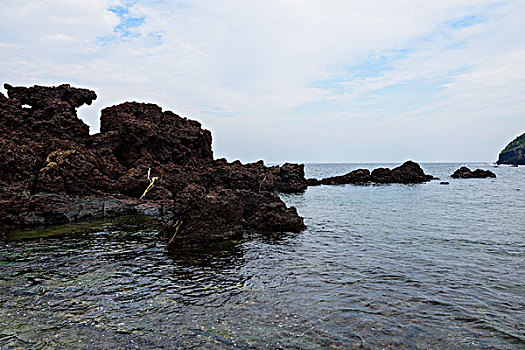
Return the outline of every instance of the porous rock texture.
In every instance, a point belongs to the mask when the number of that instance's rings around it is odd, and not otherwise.
[[[246,164],[213,158],[211,133],[196,121],[184,118],[153,104],[127,102],[102,110],[100,134],[90,135],[88,126],[77,117],[75,109],[96,99],[95,91],[63,85],[52,87],[14,87],[5,83],[8,97],[0,94],[0,126],[4,132],[0,136],[0,231],[88,219],[131,214],[161,216],[168,222],[162,236],[172,246],[226,239],[241,236],[245,229],[269,231],[301,231],[306,227],[294,207],[288,208],[275,192],[295,193],[304,191],[307,187],[303,165],[295,164],[267,167],[261,162]],[[153,187],[140,199],[154,176],[156,180]]]
[[[367,169],[357,169],[343,175],[326,178],[320,180],[311,178],[307,180],[308,185],[312,186],[323,185],[335,185],[352,184],[359,185],[373,183],[381,183],[383,184],[390,183],[413,184],[426,182],[431,180],[435,177],[425,174],[420,165],[412,161],[408,161],[393,169],[385,168],[376,168],[371,172]]]

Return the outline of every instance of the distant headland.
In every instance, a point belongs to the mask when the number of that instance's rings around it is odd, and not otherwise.
[[[521,165],[525,165],[525,133],[512,141],[500,152],[497,164]]]

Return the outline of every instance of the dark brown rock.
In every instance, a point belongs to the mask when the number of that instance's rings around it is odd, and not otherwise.
[[[274,166],[268,167],[261,161],[255,163],[243,164],[238,161],[229,163],[224,160],[215,161],[214,167],[208,169],[212,171],[202,175],[208,186],[216,186],[234,189],[246,189],[258,192],[263,191],[274,191],[284,193],[299,193],[305,191],[307,187],[306,180],[304,174],[304,165],[286,163],[281,166]]]
[[[97,97],[93,90],[73,88],[68,85],[61,85],[57,87],[50,87],[36,86],[28,88],[24,87],[14,87],[8,84],[4,84],[9,96],[8,103],[17,110],[10,109],[9,115],[3,115],[2,119],[7,118],[11,128],[19,132],[25,131],[32,133],[25,135],[38,139],[52,139],[73,140],[77,142],[85,142],[89,137],[89,127],[76,116],[75,109],[85,104],[91,104]],[[31,108],[23,108],[24,104]],[[7,111],[3,105],[3,111]]]
[[[244,190],[237,190],[236,194],[241,200],[243,207],[243,215],[245,222],[245,228],[258,231],[281,232],[299,232],[305,229],[303,218],[299,216],[295,207],[288,208],[279,198],[277,194],[265,191],[260,192],[256,192]]]
[[[325,185],[359,184],[366,184],[371,182],[378,183],[400,183],[405,184],[420,183],[430,181],[433,177],[424,173],[424,172],[418,164],[412,161],[408,161],[401,165],[391,170],[388,168],[376,168],[370,174],[370,171],[366,169],[358,169],[344,175],[326,178],[321,180],[313,179],[308,179],[306,183],[310,186]]]
[[[96,96],[94,92],[86,89],[77,89],[64,85],[54,88],[36,86],[31,88],[15,87],[5,84],[10,99],[0,99],[0,128],[2,132],[0,136],[0,181],[11,187],[29,189],[33,184],[41,168],[46,165],[46,157],[52,152],[60,148],[69,149],[76,147],[80,147],[89,140],[89,127],[76,116],[75,108],[84,103],[91,103]],[[31,108],[23,107],[27,103]]]
[[[235,238],[242,235],[244,222],[243,215],[243,207],[241,201],[232,190],[222,189],[208,193],[204,187],[197,185],[188,185],[186,189],[178,194],[177,200],[174,205],[175,217],[166,228],[164,233],[164,237],[169,246],[178,246],[191,244],[197,242],[205,242],[216,241]]]
[[[317,186],[321,185],[321,180],[313,178],[308,178],[307,181],[307,185],[310,186]]]
[[[210,132],[201,128],[201,124],[196,121],[181,117],[169,111],[163,112],[161,108],[153,104],[127,102],[119,105],[103,109],[101,117],[101,134],[111,134],[111,140],[114,147],[112,150],[118,161],[126,167],[133,167],[135,163],[141,159],[159,162],[165,164],[171,163],[181,165],[187,164],[193,161],[213,161],[213,155],[211,146],[212,137]]]
[[[412,161],[408,161],[398,167],[392,169],[391,178],[391,183],[401,183],[406,184],[427,182],[433,179],[433,176],[425,174],[420,165]]]
[[[487,170],[477,169],[473,171],[472,171],[468,168],[463,166],[454,172],[450,177],[457,178],[496,178],[496,175],[492,172]]]
[[[370,182],[371,178],[370,171],[366,169],[358,169],[348,173],[344,175],[331,177],[320,180],[314,179],[308,179],[308,186],[327,185],[332,185],[355,184],[365,184]]]
[[[89,136],[89,127],[76,116],[76,108],[95,99],[96,95],[93,91],[62,85],[55,87],[15,87],[5,84],[9,97],[0,96],[0,126],[4,132],[0,137],[0,216],[1,230],[40,225],[60,224],[85,219],[131,214],[159,215],[170,212],[173,218],[163,237],[172,245],[187,244],[233,238],[241,234],[245,229],[267,231],[300,231],[306,227],[294,208],[288,208],[274,192],[297,193],[307,188],[303,165],[290,164],[268,167],[262,162],[243,164],[238,161],[230,163],[223,159],[213,160],[211,132],[201,128],[200,123],[177,115],[152,104],[130,102],[107,108],[102,111],[100,134]]]

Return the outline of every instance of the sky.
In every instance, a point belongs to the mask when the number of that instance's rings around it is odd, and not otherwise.
[[[395,0],[283,0],[247,1],[229,0],[0,0],[0,78],[13,85],[55,85],[64,83],[96,90],[98,98],[93,104],[79,108],[79,116],[89,125],[92,133],[99,132],[100,109],[126,101],[152,102],[176,113],[199,121],[212,132],[214,156],[247,162],[262,159],[270,163],[293,162],[400,162],[410,159],[421,162],[495,161],[500,150],[525,129],[525,1],[521,0]]]

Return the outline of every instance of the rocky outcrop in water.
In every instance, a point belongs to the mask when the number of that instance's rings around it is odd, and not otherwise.
[[[365,169],[358,169],[343,175],[326,178],[320,180],[311,178],[307,180],[308,186],[329,185],[357,184],[363,184],[370,183],[372,180],[371,175],[369,170]]]
[[[366,169],[360,169],[354,170],[344,175],[326,178],[320,180],[311,178],[307,180],[308,185],[312,186],[323,185],[334,185],[353,184],[357,185],[371,183],[393,183],[410,184],[426,182],[432,180],[433,176],[425,174],[421,167],[416,163],[412,161],[408,161],[400,166],[393,169],[385,168],[379,168],[375,169],[371,172]]]
[[[519,136],[507,145],[504,150],[501,151],[498,158],[497,164],[524,165],[525,165],[525,133]]]
[[[274,192],[294,193],[304,191],[307,187],[303,165],[291,164],[269,167],[260,162],[248,164],[213,158],[211,133],[196,121],[181,117],[152,104],[128,102],[102,110],[100,134],[89,135],[89,127],[76,116],[76,108],[84,104],[89,104],[97,97],[93,91],[62,85],[55,87],[15,87],[5,84],[8,98],[0,94],[0,126],[4,132],[0,135],[0,230],[69,222],[90,218],[109,217],[131,214],[161,216],[171,219],[164,232],[164,238],[173,245],[225,239],[242,235],[243,230],[300,231],[306,227],[294,208],[288,208]]]
[[[496,178],[496,175],[492,172],[488,170],[477,169],[473,171],[472,171],[468,168],[463,166],[454,172],[451,176],[453,178],[463,178],[461,179],[470,178]]]
[[[395,183],[408,184],[421,183],[429,181],[433,179],[433,176],[425,174],[420,165],[412,161],[407,161],[401,165],[391,170],[387,168],[378,168],[373,170],[371,174],[372,181],[378,183]]]

